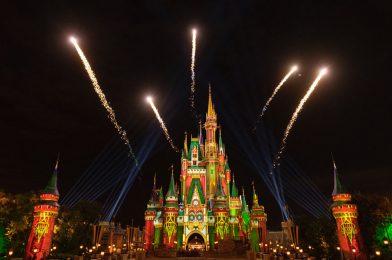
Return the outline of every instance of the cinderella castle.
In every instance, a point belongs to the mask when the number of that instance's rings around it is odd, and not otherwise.
[[[155,177],[151,195],[145,213],[144,243],[146,251],[154,248],[163,247],[170,249],[191,249],[208,250],[216,248],[219,241],[228,240],[249,241],[253,250],[257,252],[261,250],[266,241],[267,231],[266,226],[267,216],[262,205],[259,205],[258,197],[253,186],[253,197],[252,206],[250,211],[244,195],[244,191],[240,194],[229,166],[221,133],[217,121],[217,115],[213,103],[210,89],[205,124],[200,126],[198,137],[191,137],[190,144],[186,135],[181,157],[180,188],[175,181],[172,171],[169,187],[165,195],[162,188],[157,188]],[[203,127],[205,131],[205,140],[204,142]]]

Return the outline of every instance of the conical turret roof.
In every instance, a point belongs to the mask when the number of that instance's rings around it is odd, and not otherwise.
[[[51,178],[48,183],[43,192],[43,194],[52,194],[58,196],[60,195],[57,186],[57,178],[58,166],[59,158],[57,158],[56,164],[54,170],[54,171]]]
[[[223,189],[221,181],[220,175],[218,175],[217,182],[216,190],[214,196],[215,194],[215,198],[221,197],[225,197],[226,196]]]
[[[171,178],[168,191],[166,195],[166,200],[171,197],[173,197],[177,198],[177,194],[175,186],[173,170],[173,165],[172,168]]]
[[[233,176],[232,185],[231,194],[231,198],[237,198],[238,196],[238,190],[235,184],[234,173]]]
[[[332,159],[333,160],[334,174],[334,188],[332,194],[333,195],[335,195],[345,193],[345,191],[342,184],[341,184],[338,173],[336,165],[334,160]]]

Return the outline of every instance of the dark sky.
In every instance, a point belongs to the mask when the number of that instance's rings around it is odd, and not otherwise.
[[[392,117],[391,119],[392,9],[388,2],[328,1],[250,1],[142,1],[132,4],[127,1],[49,1],[45,4],[36,1],[29,3],[3,3],[0,12],[0,117],[1,123],[0,160],[1,188],[9,192],[21,192],[43,188],[52,172],[57,153],[61,152],[59,179],[60,193],[65,194],[104,148],[117,136],[92,88],[78,57],[68,39],[70,35],[76,35],[120,121],[124,126],[133,145],[141,143],[137,139],[155,118],[143,99],[147,93],[153,94],[157,105],[171,132],[175,143],[181,147],[184,131],[196,132],[189,110],[190,62],[191,28],[195,26],[199,31],[196,71],[197,79],[196,106],[203,115],[206,111],[208,82],[211,82],[219,118],[228,118],[230,112],[239,117],[255,119],[275,86],[292,64],[298,63],[302,77],[295,76],[284,88],[268,110],[266,120],[279,140],[292,112],[321,66],[328,66],[330,72],[310,99],[293,130],[286,150],[328,198],[333,186],[330,153],[334,153],[343,181],[351,191],[372,192],[390,192],[390,176],[392,169],[390,157]],[[134,218],[140,223],[151,186],[153,173],[158,172],[158,182],[166,185],[168,179],[167,168],[173,163],[179,167],[179,157],[170,149],[156,124],[156,132],[161,136],[151,155],[143,167],[143,176],[130,190],[118,217],[123,220]],[[241,185],[248,186],[254,178],[262,201],[272,218],[279,218],[277,207],[270,193],[240,153],[238,141],[231,133],[242,126],[230,122],[222,126],[232,169]]]

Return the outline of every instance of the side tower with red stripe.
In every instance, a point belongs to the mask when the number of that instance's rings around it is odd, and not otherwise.
[[[30,234],[28,239],[25,258],[28,259],[41,259],[45,258],[49,255],[52,242],[52,238],[54,229],[55,222],[58,215],[59,207],[58,201],[59,199],[59,193],[57,187],[57,181],[58,159],[55,166],[54,172],[48,184],[44,190],[40,195],[40,200],[39,204],[34,207],[34,217]]]
[[[350,194],[344,190],[339,178],[335,162],[333,162],[334,166],[334,189],[332,195],[333,203],[331,209],[337,225],[337,234],[342,252],[346,260],[347,259],[367,259],[366,255],[364,251],[363,242],[358,223],[358,215],[357,206],[351,202],[351,194]]]

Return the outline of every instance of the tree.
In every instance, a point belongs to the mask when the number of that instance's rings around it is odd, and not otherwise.
[[[101,213],[101,205],[96,202],[81,201],[74,208],[61,208],[58,220],[56,225],[53,243],[57,245],[58,252],[63,253],[67,253],[78,254],[80,250],[80,245],[92,245],[93,224]]]
[[[359,214],[358,220],[364,241],[366,252],[370,255],[374,255],[376,250],[380,250],[386,259],[392,259],[391,242],[392,237],[387,237],[392,234],[392,195],[373,194],[357,193],[353,195],[353,199],[357,205]],[[385,239],[390,240],[388,245],[383,244]]]
[[[300,230],[299,233],[300,243],[302,248],[308,248],[310,245],[312,249],[309,251],[309,255],[317,257],[319,259],[326,257],[330,259],[338,259],[339,257],[337,254],[336,247],[338,244],[336,233],[336,225],[331,214],[331,218],[322,217],[315,219],[308,216],[302,216],[296,217],[296,224],[299,225]]]

